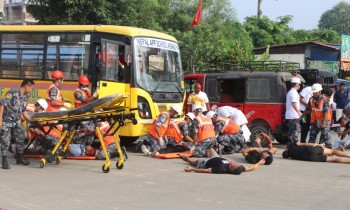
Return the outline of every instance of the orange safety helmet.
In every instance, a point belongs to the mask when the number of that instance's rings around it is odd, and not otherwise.
[[[52,74],[52,79],[63,79],[64,77],[63,73],[61,73],[63,72],[59,70],[55,70]]]
[[[87,85],[86,86],[90,84],[88,77],[84,75],[83,75],[79,77],[78,82],[83,85]]]

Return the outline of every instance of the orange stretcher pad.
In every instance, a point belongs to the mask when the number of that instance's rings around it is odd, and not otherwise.
[[[185,156],[192,157],[192,153],[191,155],[190,151],[185,151],[187,152],[176,152],[172,153],[160,154],[156,154],[154,157],[162,159],[169,159],[180,158],[180,156]]]
[[[94,156],[67,156],[66,159],[81,160],[94,160],[97,158]],[[44,155],[40,155],[36,154],[38,155],[30,154],[25,154],[24,156],[28,158],[42,158],[43,156]]]

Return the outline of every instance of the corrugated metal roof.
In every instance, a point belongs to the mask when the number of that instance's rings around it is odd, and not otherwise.
[[[289,46],[304,45],[313,44],[336,50],[340,50],[340,45],[335,44],[331,44],[319,42],[313,41],[309,41],[305,42],[289,43],[278,45],[272,45],[271,44],[270,49],[273,48],[287,47]],[[254,48],[253,51],[258,50],[266,49],[268,47],[266,46],[262,47]]]

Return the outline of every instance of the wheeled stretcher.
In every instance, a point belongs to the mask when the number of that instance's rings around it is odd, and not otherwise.
[[[135,109],[131,109],[129,113],[125,113],[125,106],[122,105],[129,96],[130,95],[126,94],[116,94],[99,99],[79,108],[65,111],[61,111],[37,113],[33,114],[29,127],[30,128],[36,128],[41,130],[46,135],[48,135],[51,129],[58,125],[65,125],[60,138],[51,153],[52,158],[56,161],[56,164],[60,164],[63,156],[64,156],[73,137],[79,128],[82,122],[87,121],[91,121],[94,123],[97,136],[101,144],[102,149],[106,158],[105,164],[102,166],[102,170],[105,174],[109,172],[111,162],[104,143],[103,138],[104,135],[109,135],[114,136],[119,157],[119,161],[115,164],[118,169],[122,169],[125,158],[120,146],[119,139],[116,134],[119,128],[130,122],[134,124],[137,124],[134,113],[131,113]],[[105,121],[109,122],[110,126],[109,130],[103,135],[102,134],[99,126],[101,122]],[[41,158],[40,163],[40,167],[43,168],[47,162],[46,158]],[[44,129],[47,125],[50,129]],[[60,147],[64,149],[58,152]],[[125,121],[129,120],[129,122]]]

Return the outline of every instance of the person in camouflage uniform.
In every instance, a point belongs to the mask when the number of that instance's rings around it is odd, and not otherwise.
[[[11,89],[7,92],[4,97],[0,102],[0,146],[2,158],[2,169],[10,169],[7,159],[7,154],[11,139],[12,135],[16,141],[16,163],[18,164],[29,165],[30,163],[23,155],[25,135],[25,131],[23,126],[20,121],[22,114],[25,119],[29,119],[28,115],[26,112],[26,106],[29,98],[29,94],[32,90],[34,83],[34,81],[30,79],[23,80],[20,88]]]
[[[309,143],[316,143],[316,139],[319,132],[321,133],[319,144],[325,143],[326,147],[331,149],[332,147],[330,132],[330,128],[331,112],[329,100],[325,96],[321,94],[322,88],[321,84],[316,83],[312,86],[312,90],[313,96],[310,100],[306,110],[301,117],[305,116],[309,112],[311,112],[311,116],[310,123],[311,125],[309,137]]]

